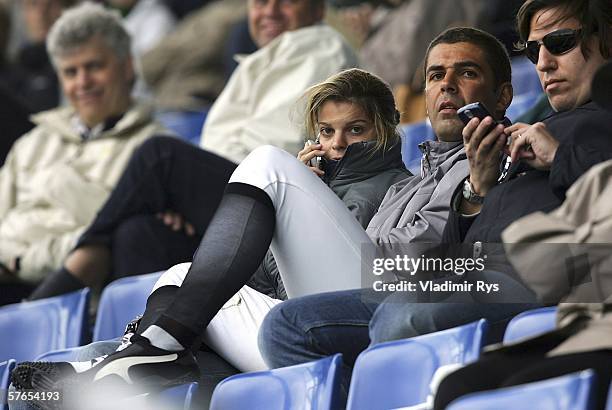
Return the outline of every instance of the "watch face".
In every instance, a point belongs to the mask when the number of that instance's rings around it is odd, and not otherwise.
[[[463,192],[463,196],[468,202],[476,204],[482,204],[484,200],[484,197],[482,197],[474,193],[471,185],[468,178],[464,182]]]
[[[464,182],[462,193],[464,198],[469,201],[470,200],[472,196],[471,187],[469,182],[470,181],[466,179]]]

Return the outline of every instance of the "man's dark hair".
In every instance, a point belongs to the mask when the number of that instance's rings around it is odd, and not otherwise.
[[[582,53],[587,60],[590,51],[586,43],[590,36],[594,35],[598,37],[599,41],[599,49],[602,56],[607,59],[610,58],[612,47],[612,2],[609,0],[527,0],[520,9],[517,15],[517,25],[522,44],[527,41],[531,27],[531,20],[536,13],[544,9],[554,8],[558,8],[559,12],[554,23],[558,23],[573,17],[578,20],[581,26],[581,31],[579,41]]]
[[[487,61],[493,73],[496,89],[506,82],[511,82],[511,67],[509,55],[505,47],[500,41],[490,34],[479,29],[468,27],[454,27],[444,31],[435,38],[429,45],[426,52],[424,62],[424,69],[426,72],[428,59],[431,50],[436,46],[440,44],[452,44],[464,42],[472,44],[480,48],[484,53]]]

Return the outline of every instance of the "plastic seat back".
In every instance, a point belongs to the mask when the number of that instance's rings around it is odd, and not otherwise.
[[[188,410],[195,409],[195,396],[200,384],[193,381],[192,383],[175,386],[164,390],[161,392],[151,395],[146,401],[151,405],[145,408],[148,408],[170,410]]]
[[[87,341],[89,296],[89,289],[82,290],[64,295],[40,300],[10,305],[0,308],[0,360],[13,358],[18,362],[32,360],[42,353],[52,350],[82,345]]]
[[[224,380],[214,389],[210,410],[241,410],[246,408],[253,410],[324,410],[340,408],[342,404],[339,392],[341,371],[341,355],[337,354],[317,361],[268,371],[248,373],[232,376]]]
[[[514,317],[508,324],[504,334],[503,342],[508,343],[515,342],[519,340],[535,336],[535,335],[549,331],[555,328],[556,307],[544,307],[523,312]]]
[[[42,354],[36,358],[36,361],[56,362],[71,361],[77,361],[77,356],[76,352],[79,348],[69,348],[67,349],[62,349],[49,351]]]
[[[10,373],[14,368],[16,364],[15,360],[11,359],[11,360],[0,362],[0,410],[8,410],[8,404],[6,404],[8,396],[7,393],[10,383]]]
[[[402,140],[402,159],[408,170],[409,170],[416,175],[420,175],[420,165],[422,154],[418,146],[421,143],[427,140],[435,140],[435,135],[431,126],[427,121],[423,121],[417,123],[401,126],[400,133]]]
[[[146,274],[127,277],[115,280],[105,287],[101,297],[96,318],[93,335],[93,341],[109,340],[123,335],[127,323],[144,312],[146,304],[146,300],[162,272]]]
[[[517,118],[535,106],[539,99],[543,95],[542,91],[537,93],[532,93],[524,94],[514,97],[511,104],[508,108],[506,112],[506,116],[513,122],[515,122]]]
[[[425,401],[429,391],[429,384],[435,372],[440,366],[458,363],[466,363],[478,359],[487,329],[487,322],[483,319],[474,323],[413,338],[383,343],[370,347],[359,355],[353,371],[349,394],[347,409],[352,410],[381,410],[415,405]]]
[[[158,113],[155,118],[167,128],[175,133],[184,140],[189,142],[195,145],[199,145],[203,127],[208,113],[207,109],[199,111],[170,111]]]
[[[537,93],[541,93],[543,90],[534,64],[525,57],[518,57],[511,60],[512,72],[512,79],[513,93],[515,97],[525,94]]]
[[[594,382],[595,374],[590,370],[585,371],[551,379],[542,381],[484,392],[469,394],[453,401],[446,409],[450,410],[485,410],[518,409],[559,410],[589,410],[593,409]]]

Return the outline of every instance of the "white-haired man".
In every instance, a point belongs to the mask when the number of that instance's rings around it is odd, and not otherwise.
[[[47,39],[47,47],[69,105],[37,114],[32,119],[37,126],[15,143],[0,171],[0,283],[12,283],[35,284],[41,281],[46,272],[59,268],[85,227],[91,222],[121,175],[134,149],[147,138],[163,132],[163,128],[154,122],[149,109],[134,102],[129,95],[135,79],[130,50],[130,38],[121,25],[119,17],[97,5],[86,3],[65,13],[54,25]]]

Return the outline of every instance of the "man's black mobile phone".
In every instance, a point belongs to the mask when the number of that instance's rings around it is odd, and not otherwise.
[[[458,109],[457,112],[458,117],[460,118],[465,125],[474,117],[478,118],[482,120],[488,116],[492,116],[484,106],[481,102],[476,102],[464,106]],[[498,124],[502,124],[507,127],[511,125],[511,121],[505,116],[501,121],[497,121]]]

